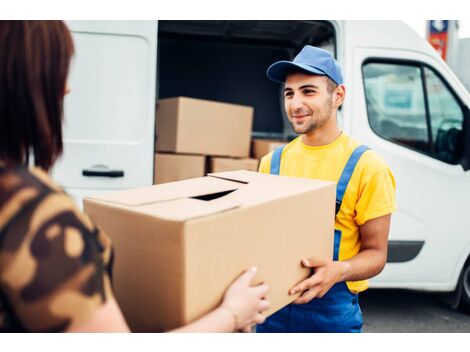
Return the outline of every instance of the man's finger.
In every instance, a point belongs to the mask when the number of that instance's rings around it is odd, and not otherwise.
[[[292,288],[289,292],[290,296],[307,290],[317,285],[321,280],[320,278],[314,275],[306,279],[297,285]]]
[[[312,288],[314,289],[310,289],[302,294],[302,295],[293,302],[295,304],[305,304],[309,302],[316,297],[317,297],[318,293],[318,289]]]
[[[330,287],[326,288],[325,288],[320,292],[319,293],[317,296],[319,298],[321,298],[332,288]]]
[[[295,286],[289,290],[289,295],[293,295],[298,293],[301,292],[306,291],[304,290],[308,289],[308,284],[306,281],[310,279],[306,279],[299,284]]]
[[[327,261],[325,258],[316,256],[316,257],[307,258],[303,259],[302,260],[301,262],[304,267],[313,268],[324,266],[326,265]]]

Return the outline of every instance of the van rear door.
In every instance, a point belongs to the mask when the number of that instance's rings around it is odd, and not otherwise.
[[[106,190],[130,188],[151,185],[153,180],[156,62],[156,21],[70,21],[66,23],[72,31],[75,49],[68,81],[70,91],[65,100],[64,143],[64,153],[52,171],[52,175],[80,204],[82,196]]]

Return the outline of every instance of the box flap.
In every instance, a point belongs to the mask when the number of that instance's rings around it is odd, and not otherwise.
[[[230,171],[214,173],[209,173],[208,176],[210,177],[227,180],[231,181],[244,183],[248,183],[255,180],[266,179],[267,177],[271,177],[271,175],[250,171],[244,170],[238,170],[236,171]]]
[[[218,199],[207,201],[192,198],[188,198],[173,200],[166,202],[155,203],[141,206],[138,208],[139,212],[158,217],[162,219],[174,221],[185,221],[215,214],[234,209],[240,206],[236,199],[226,198],[226,196]]]
[[[120,191],[89,197],[87,198],[96,200],[115,203],[127,206],[137,206],[168,201],[172,200],[199,196],[233,190],[243,187],[243,184],[224,179],[212,177],[202,177],[175,182],[129,190]]]
[[[109,193],[99,196],[87,198],[92,201],[107,202],[130,210],[173,221],[184,221],[214,214],[240,207],[252,206],[277,199],[310,191],[314,189],[323,187],[327,184],[334,185],[335,182],[271,175],[242,170],[212,174],[208,177],[197,178],[136,189]]]
[[[229,194],[225,197],[227,201],[231,201],[237,203],[244,207],[253,205],[309,191],[329,185],[334,185],[336,182],[319,180],[307,178],[281,176],[265,174],[243,170],[238,171],[233,171],[209,174],[210,177],[219,178],[246,183],[244,187],[240,187],[239,189]]]
[[[238,182],[247,184],[255,181],[258,182],[269,182],[271,187],[273,183],[278,183],[281,185],[286,186],[290,184],[295,188],[302,187],[300,188],[310,189],[318,187],[322,187],[327,184],[335,183],[336,182],[300,177],[296,177],[272,175],[263,173],[244,170],[239,170],[235,171],[231,171],[215,173],[208,173],[207,176],[215,178],[234,182]]]

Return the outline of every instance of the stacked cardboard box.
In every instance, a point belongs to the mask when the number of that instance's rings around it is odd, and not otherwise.
[[[210,172],[213,173],[231,171],[239,170],[256,171],[258,170],[258,159],[247,158],[239,159],[232,158],[210,157]]]
[[[257,159],[249,158],[212,157],[192,154],[174,154],[157,152],[155,155],[154,170],[154,184],[158,184],[177,181],[204,176],[209,173],[213,173],[239,170],[256,171],[258,170],[259,161]]]
[[[205,176],[206,172],[206,157],[203,155],[175,154],[161,153],[156,153],[154,160],[154,184],[158,184]]]
[[[256,171],[257,167],[256,161],[249,159],[251,133],[253,118],[253,107],[211,101],[184,97],[162,99],[158,102],[156,114],[156,131],[157,137],[155,163],[154,183],[158,184],[166,182],[181,180],[194,177],[201,177],[210,172],[225,171],[241,169]]]
[[[261,160],[261,158],[268,154],[277,148],[286,145],[288,142],[280,140],[268,139],[253,139],[252,142],[252,157],[258,160]]]

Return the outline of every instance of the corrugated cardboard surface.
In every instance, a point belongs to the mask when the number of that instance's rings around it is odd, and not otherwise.
[[[156,150],[176,151],[176,139],[178,123],[178,119],[176,117],[179,113],[178,109],[179,105],[178,102],[178,98],[172,98],[158,101],[156,109]],[[164,149],[160,149],[161,146]]]
[[[157,150],[169,152],[238,157],[248,157],[250,150],[250,142],[253,119],[253,107],[197,99],[182,97],[177,98],[162,99],[158,102],[156,116]]]
[[[281,146],[288,144],[288,142],[278,140],[260,139],[253,139],[252,142],[252,151],[253,157],[259,160],[266,155],[278,147]]]
[[[146,332],[160,332],[166,330],[170,327],[179,326],[183,320],[184,298],[184,266],[183,237],[182,227],[185,225],[179,222],[167,221],[136,212],[131,212],[122,207],[112,206],[108,203],[101,204],[84,200],[85,210],[93,221],[111,237],[115,253],[112,282],[116,299],[128,324],[133,331]]]
[[[192,321],[215,308],[222,298],[225,290],[232,281],[236,277],[245,269],[254,265],[260,269],[254,283],[267,282],[270,287],[268,298],[271,302],[272,308],[265,314],[271,314],[291,302],[295,297],[288,295],[288,290],[309,275],[309,270],[300,266],[300,259],[317,255],[331,258],[333,247],[333,220],[325,221],[333,217],[328,206],[322,208],[318,206],[308,207],[306,203],[322,201],[326,205],[331,195],[330,190],[322,188],[302,195],[295,195],[244,208],[239,208],[229,212],[222,213],[216,217],[191,221],[186,224],[187,233],[197,233],[199,237],[185,236],[186,252],[185,260],[186,286],[185,303],[188,308],[185,312],[185,321]],[[308,209],[314,211],[315,215],[309,214]],[[201,281],[205,286],[201,290]]]
[[[206,168],[206,157],[201,155],[172,154],[162,153],[156,153],[154,160],[154,184],[158,184],[205,176]]]
[[[238,159],[230,158],[214,157],[210,157],[210,167],[209,171],[212,173],[241,170],[254,171],[258,171],[258,160],[249,158]]]
[[[145,187],[133,189],[109,192],[92,198],[102,201],[112,203],[123,206],[134,207],[131,209],[139,209],[136,207],[160,203],[174,200],[200,196],[208,194],[213,194],[232,190],[240,188],[242,184],[233,180],[237,177],[231,173],[221,173],[226,178],[216,177],[204,177],[167,183],[150,187]],[[245,178],[249,177],[246,174]]]
[[[256,265],[259,269],[254,284],[265,280],[270,286],[269,299],[273,305],[269,314],[292,301],[295,297],[288,296],[288,290],[308,275],[310,270],[300,267],[301,258],[317,255],[332,258],[334,220],[335,184],[331,182],[266,175],[246,171],[242,172],[227,172],[208,177],[165,184],[135,191],[142,198],[140,202],[130,195],[133,191],[125,191],[85,200],[85,210],[96,224],[112,238],[115,247],[116,261],[114,273],[114,285],[116,297],[130,326],[133,331],[153,331],[161,329],[167,330],[190,322],[213,309],[219,304],[228,285],[247,268]],[[225,194],[218,198],[207,200],[198,196],[204,194]]]

